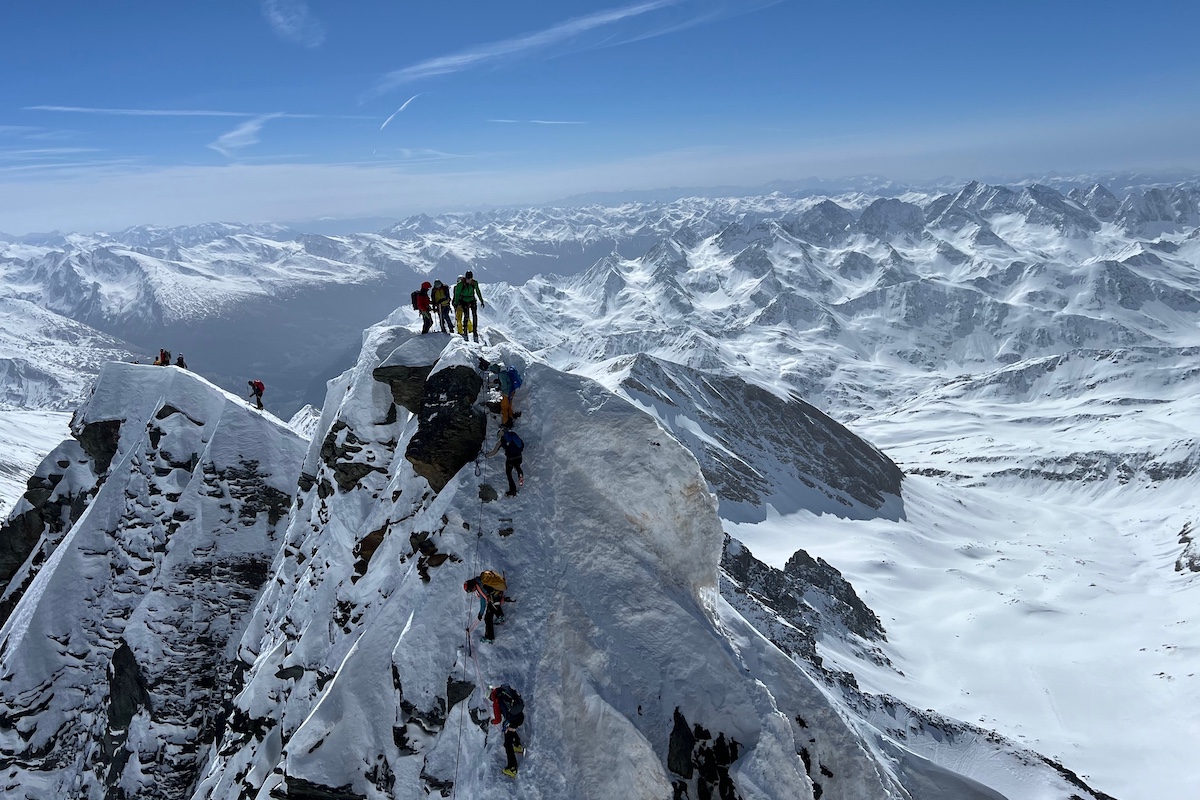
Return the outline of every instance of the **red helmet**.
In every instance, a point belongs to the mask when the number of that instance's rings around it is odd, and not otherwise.
[[[421,284],[421,289],[423,290],[430,289],[432,285],[427,281]]]

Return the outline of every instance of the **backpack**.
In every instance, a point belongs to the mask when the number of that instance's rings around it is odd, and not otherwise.
[[[501,707],[502,711],[506,717],[515,717],[523,713],[523,700],[519,694],[510,686],[506,684],[496,688],[496,695]]]
[[[485,570],[480,574],[479,579],[480,584],[490,593],[498,594],[502,596],[507,587],[505,578],[501,575],[491,570]]]
[[[504,437],[504,441],[506,445],[510,445],[515,447],[518,453],[523,453],[524,445],[523,440],[513,431],[510,430],[505,432]]]
[[[521,386],[522,382],[521,376],[515,367],[509,366],[506,371],[509,379],[512,390],[514,392]]]
[[[413,310],[418,310],[419,308],[418,301],[419,291],[413,291],[411,294],[411,302]]]
[[[257,395],[262,395],[265,391],[265,386],[261,381],[255,380],[252,385]]]

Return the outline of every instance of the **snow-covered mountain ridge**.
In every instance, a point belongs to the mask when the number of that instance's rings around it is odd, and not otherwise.
[[[0,635],[0,702],[13,729],[0,750],[0,770],[16,797],[395,798],[511,796],[515,788],[499,771],[497,736],[486,736],[485,684],[512,682],[526,697],[526,746],[515,791],[522,797],[668,797],[700,790],[691,755],[706,736],[738,741],[738,754],[721,777],[738,796],[791,798],[1102,797],[1063,769],[995,735],[859,692],[846,674],[822,668],[813,636],[829,637],[878,656],[879,623],[827,563],[798,558],[782,584],[740,547],[720,581],[733,606],[717,591],[722,527],[697,461],[646,413],[590,380],[551,369],[514,344],[480,348],[447,336],[417,336],[390,321],[367,332],[357,366],[331,383],[320,425],[301,467],[291,433],[180,370],[113,364],[76,420],[76,437],[48,460],[13,523],[43,532],[5,594],[20,597]],[[474,366],[479,354],[524,366],[521,430],[528,447],[527,481],[517,498],[497,500],[498,465],[472,463],[473,449],[456,446],[461,436],[482,443],[497,423],[478,405],[488,394]],[[476,608],[460,584],[485,566],[505,571],[514,600],[495,645],[463,642]],[[254,557],[274,546],[271,570],[234,571],[225,590],[224,559],[239,551]],[[81,608],[64,618],[53,613],[80,574],[92,576]],[[847,432],[816,420],[813,429],[850,451],[870,450]],[[270,499],[299,466],[299,490],[289,512]],[[117,554],[133,569],[93,573]],[[185,667],[156,654],[193,654],[207,654]],[[63,717],[64,702],[83,706],[76,722]],[[215,691],[228,681],[234,694],[217,707]],[[192,697],[191,714],[178,717],[180,694]],[[423,427],[446,431],[432,448]],[[49,633],[73,618],[84,622],[69,632]],[[248,588],[264,587],[247,615]],[[192,598],[192,623],[175,618]],[[40,745],[56,736],[54,759]]]
[[[1119,798],[1188,797],[1187,761],[1197,642],[1188,623],[1194,603],[1194,521],[1197,514],[1197,232],[1193,184],[1115,193],[1092,186],[1064,194],[1038,186],[1011,188],[974,184],[948,194],[767,199],[734,212],[675,218],[653,205],[621,209],[629,218],[670,219],[646,254],[625,250],[579,270],[570,258],[560,273],[496,286],[491,267],[480,272],[488,302],[483,325],[523,343],[541,360],[589,376],[641,405],[696,452],[709,484],[720,492],[726,529],[769,565],[782,570],[800,547],[837,568],[880,618],[888,640],[867,646],[816,635],[813,646],[829,671],[853,673],[860,687],[994,729],[1058,760]],[[782,401],[806,401],[875,444],[907,473],[903,505],[843,505],[833,484],[806,473],[816,487],[784,482],[771,471],[783,451],[756,447],[762,432],[731,409],[751,394],[719,387],[735,375]],[[671,381],[625,381],[637,355]],[[425,226],[451,228],[447,217]],[[697,200],[694,211],[720,205]]]
[[[230,647],[263,583],[277,548],[277,528],[286,517],[304,445],[290,430],[195,376],[179,369],[111,363],[104,367],[93,393],[73,418],[73,437],[56,448],[30,480],[29,489],[1,530],[0,661],[0,767],[7,797],[182,797],[195,780],[198,756],[224,724],[223,692],[237,670]]]

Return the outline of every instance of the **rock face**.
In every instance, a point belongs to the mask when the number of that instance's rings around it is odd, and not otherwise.
[[[226,650],[239,634],[244,616],[268,575],[278,532],[287,516],[303,445],[291,431],[192,374],[173,368],[110,364],[103,369],[91,399],[77,412],[73,427],[76,438],[54,451],[30,482],[30,492],[3,529],[9,556],[19,557],[13,532],[39,536],[6,585],[2,603],[13,612],[0,633],[0,762],[9,797],[178,798],[188,795],[205,751],[224,722],[224,695],[239,669]]]
[[[418,415],[418,427],[404,452],[415,472],[425,478],[435,491],[441,491],[453,476],[480,453],[486,431],[486,415],[475,403],[484,384],[476,370],[468,366],[457,365],[444,368],[431,375],[426,382]]]
[[[619,386],[633,401],[651,407],[660,422],[694,452],[713,491],[722,499],[722,517],[739,521],[764,519],[766,502],[784,514],[804,507],[855,518],[882,516],[897,518],[901,513],[901,470],[879,451],[811,405],[797,399],[785,399],[734,376],[713,374],[643,355],[613,364],[622,376]]]
[[[784,652],[803,658],[830,678],[854,684],[853,678],[847,673],[829,670],[818,655],[817,642],[819,634],[844,640],[849,649],[876,663],[887,664],[888,660],[874,643],[886,639],[882,624],[837,570],[821,559],[814,560],[803,550],[796,551],[781,571],[764,564],[737,540],[727,537],[721,563],[723,574],[722,594]],[[762,607],[772,612],[763,616]]]
[[[49,454],[28,482],[28,487],[21,501],[0,527],[0,599],[0,625],[6,620],[28,584],[36,573],[35,567],[45,560],[84,511],[97,483],[97,476],[91,471],[92,463],[78,441],[68,440]],[[41,548],[30,568],[23,573],[22,585],[15,587],[10,586],[12,580],[40,543]]]

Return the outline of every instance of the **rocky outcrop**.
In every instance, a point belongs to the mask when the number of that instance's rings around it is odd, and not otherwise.
[[[439,370],[426,381],[424,394],[418,414],[418,428],[406,448],[405,455],[416,473],[426,479],[435,491],[440,491],[457,472],[479,454],[486,432],[486,414],[474,404],[483,386],[482,380],[474,368],[458,365]]]
[[[424,382],[432,370],[433,363],[426,365],[414,366],[398,365],[382,366],[372,370],[375,380],[386,383],[391,387],[394,402],[414,414],[418,413],[424,393]]]
[[[780,649],[809,663],[831,679],[854,685],[854,678],[847,673],[827,670],[816,649],[820,635],[842,638],[850,650],[871,661],[881,664],[889,663],[876,643],[887,640],[881,622],[838,571],[822,559],[814,559],[801,549],[795,552],[781,571],[760,561],[740,542],[727,536],[721,562],[723,596]]]
[[[0,640],[0,721],[0,759],[8,785],[38,786],[44,797],[176,799],[187,796],[228,712],[225,693],[244,666],[228,657],[231,640],[240,634],[246,612],[268,578],[277,543],[277,530],[287,518],[304,444],[293,432],[189,372],[111,362],[103,368],[92,397],[78,410],[72,429],[78,439],[63,443],[38,470],[15,524],[29,527],[41,520],[41,534],[7,588],[3,604],[22,625],[5,624]]]
[[[78,441],[68,439],[48,455],[27,483],[27,490],[9,518],[0,525],[0,624],[6,621],[22,594],[64,535],[83,513],[96,486],[96,479],[91,468],[92,463]]]
[[[1191,523],[1185,524],[1179,534],[1179,542],[1182,546],[1182,551],[1175,563],[1175,570],[1181,572],[1185,570],[1193,572],[1200,572],[1200,549],[1197,545]]]

